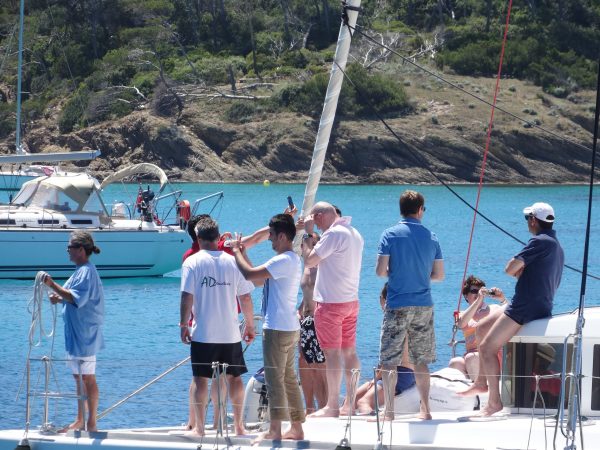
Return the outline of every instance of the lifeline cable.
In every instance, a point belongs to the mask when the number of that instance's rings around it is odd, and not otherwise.
[[[412,156],[417,164],[431,174],[437,181],[457,198],[461,202],[466,206],[477,213],[477,215],[483,219],[488,223],[504,234],[522,245],[526,245],[526,243],[496,223],[486,215],[480,211],[476,211],[474,207],[457,192],[447,183],[438,176],[428,165],[422,156],[414,152],[408,147],[408,154]],[[371,109],[376,117],[391,134],[401,143],[403,142],[401,138],[391,127],[376,109],[371,101],[353,81],[342,68],[338,67],[348,82],[355,88],[358,95]],[[582,275],[582,271],[565,263],[564,267]],[[587,276],[593,279],[600,281],[600,277],[587,272]],[[496,110],[501,110],[498,106]]]

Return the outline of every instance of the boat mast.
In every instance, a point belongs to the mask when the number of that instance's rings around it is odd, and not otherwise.
[[[348,0],[343,2],[344,14],[340,29],[332,68],[316,139],[302,206],[301,216],[306,215],[313,206],[320,179],[333,124],[344,75],[343,71],[346,66],[352,35],[351,29],[355,28],[360,4],[360,0]]]
[[[20,0],[19,32],[18,39],[18,70],[16,106],[16,150],[17,154],[22,155],[26,153],[21,146],[21,103],[22,81],[23,39],[24,17],[24,0]]]

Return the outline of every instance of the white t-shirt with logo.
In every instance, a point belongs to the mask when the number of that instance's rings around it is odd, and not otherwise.
[[[192,294],[194,299],[192,312],[194,316],[192,327],[192,340],[196,342],[209,343],[236,343],[241,341],[241,336],[239,328],[238,311],[236,296],[247,294],[253,290],[254,285],[245,279],[237,267],[234,257],[222,251],[212,251],[202,250],[184,260],[182,267],[181,291]]]
[[[264,318],[263,329],[268,329],[282,331],[295,331],[299,329],[299,322],[296,310],[297,301],[302,271],[301,262],[300,257],[292,251],[286,251],[286,252],[276,255],[264,264],[264,266],[272,277],[265,280],[263,287],[262,312]]]
[[[314,300],[318,302],[329,303],[344,303],[358,300],[358,295],[364,240],[357,230],[350,225],[351,221],[350,217],[345,216],[338,219],[324,232],[314,248],[315,253],[320,257],[315,285]]]

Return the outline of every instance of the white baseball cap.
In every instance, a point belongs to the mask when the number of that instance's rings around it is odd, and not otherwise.
[[[528,207],[524,208],[523,213],[526,215],[535,217],[539,220],[552,223],[555,219],[554,210],[548,203],[538,202]]]

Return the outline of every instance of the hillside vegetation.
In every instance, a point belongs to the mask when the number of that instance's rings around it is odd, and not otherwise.
[[[104,157],[90,166],[97,171],[111,170],[126,161],[149,160],[162,163],[184,179],[231,179],[254,180],[272,171],[283,179],[296,180],[308,167],[315,122],[321,111],[340,20],[339,0],[33,0],[25,2],[22,134],[31,152],[54,147],[100,147]],[[338,121],[351,129],[354,121],[373,121],[376,112],[393,121],[415,127],[431,110],[426,104],[441,88],[436,80],[413,77],[419,71],[407,68],[392,50],[460,84],[463,77],[490,100],[491,90],[477,85],[477,80],[496,75],[508,2],[497,0],[363,0],[349,66],[338,110]],[[516,112],[530,117],[533,127],[558,119],[554,125],[568,129],[565,117],[582,128],[568,132],[578,142],[585,142],[591,127],[585,115],[590,113],[588,90],[595,86],[600,37],[600,3],[593,0],[530,0],[514,1],[502,76],[523,81],[522,90],[533,84],[541,108],[548,108],[547,122],[521,107]],[[14,151],[17,29],[19,0],[4,0],[0,6],[0,150]],[[337,168],[332,180],[391,181],[385,177],[358,173],[370,164],[346,159],[356,157],[351,138],[343,145],[344,125],[336,127],[333,144],[342,150],[337,160],[335,150],[327,161]],[[381,162],[372,173],[392,162],[384,153],[399,146],[393,139],[381,150]],[[416,166],[415,160],[392,161],[398,169]],[[469,171],[453,175],[448,179],[472,181]],[[440,112],[427,117],[428,125],[440,126]],[[466,134],[480,134],[483,126],[478,123],[476,132],[464,124]],[[511,181],[511,175],[500,171],[497,181]],[[202,172],[201,167],[215,168],[195,178],[191,170]],[[486,114],[471,102],[461,106]],[[271,167],[263,160],[275,157],[279,162]],[[252,176],[241,177],[245,164]],[[366,145],[369,149],[378,137],[373,136]],[[265,170],[256,172],[256,159]],[[212,163],[195,164],[199,157]],[[468,114],[458,112],[457,121]],[[274,157],[281,147],[288,150]],[[559,172],[551,180],[561,181]],[[375,41],[359,36],[363,32]],[[416,152],[421,144],[412,143]],[[458,145],[457,154],[466,149]]]

